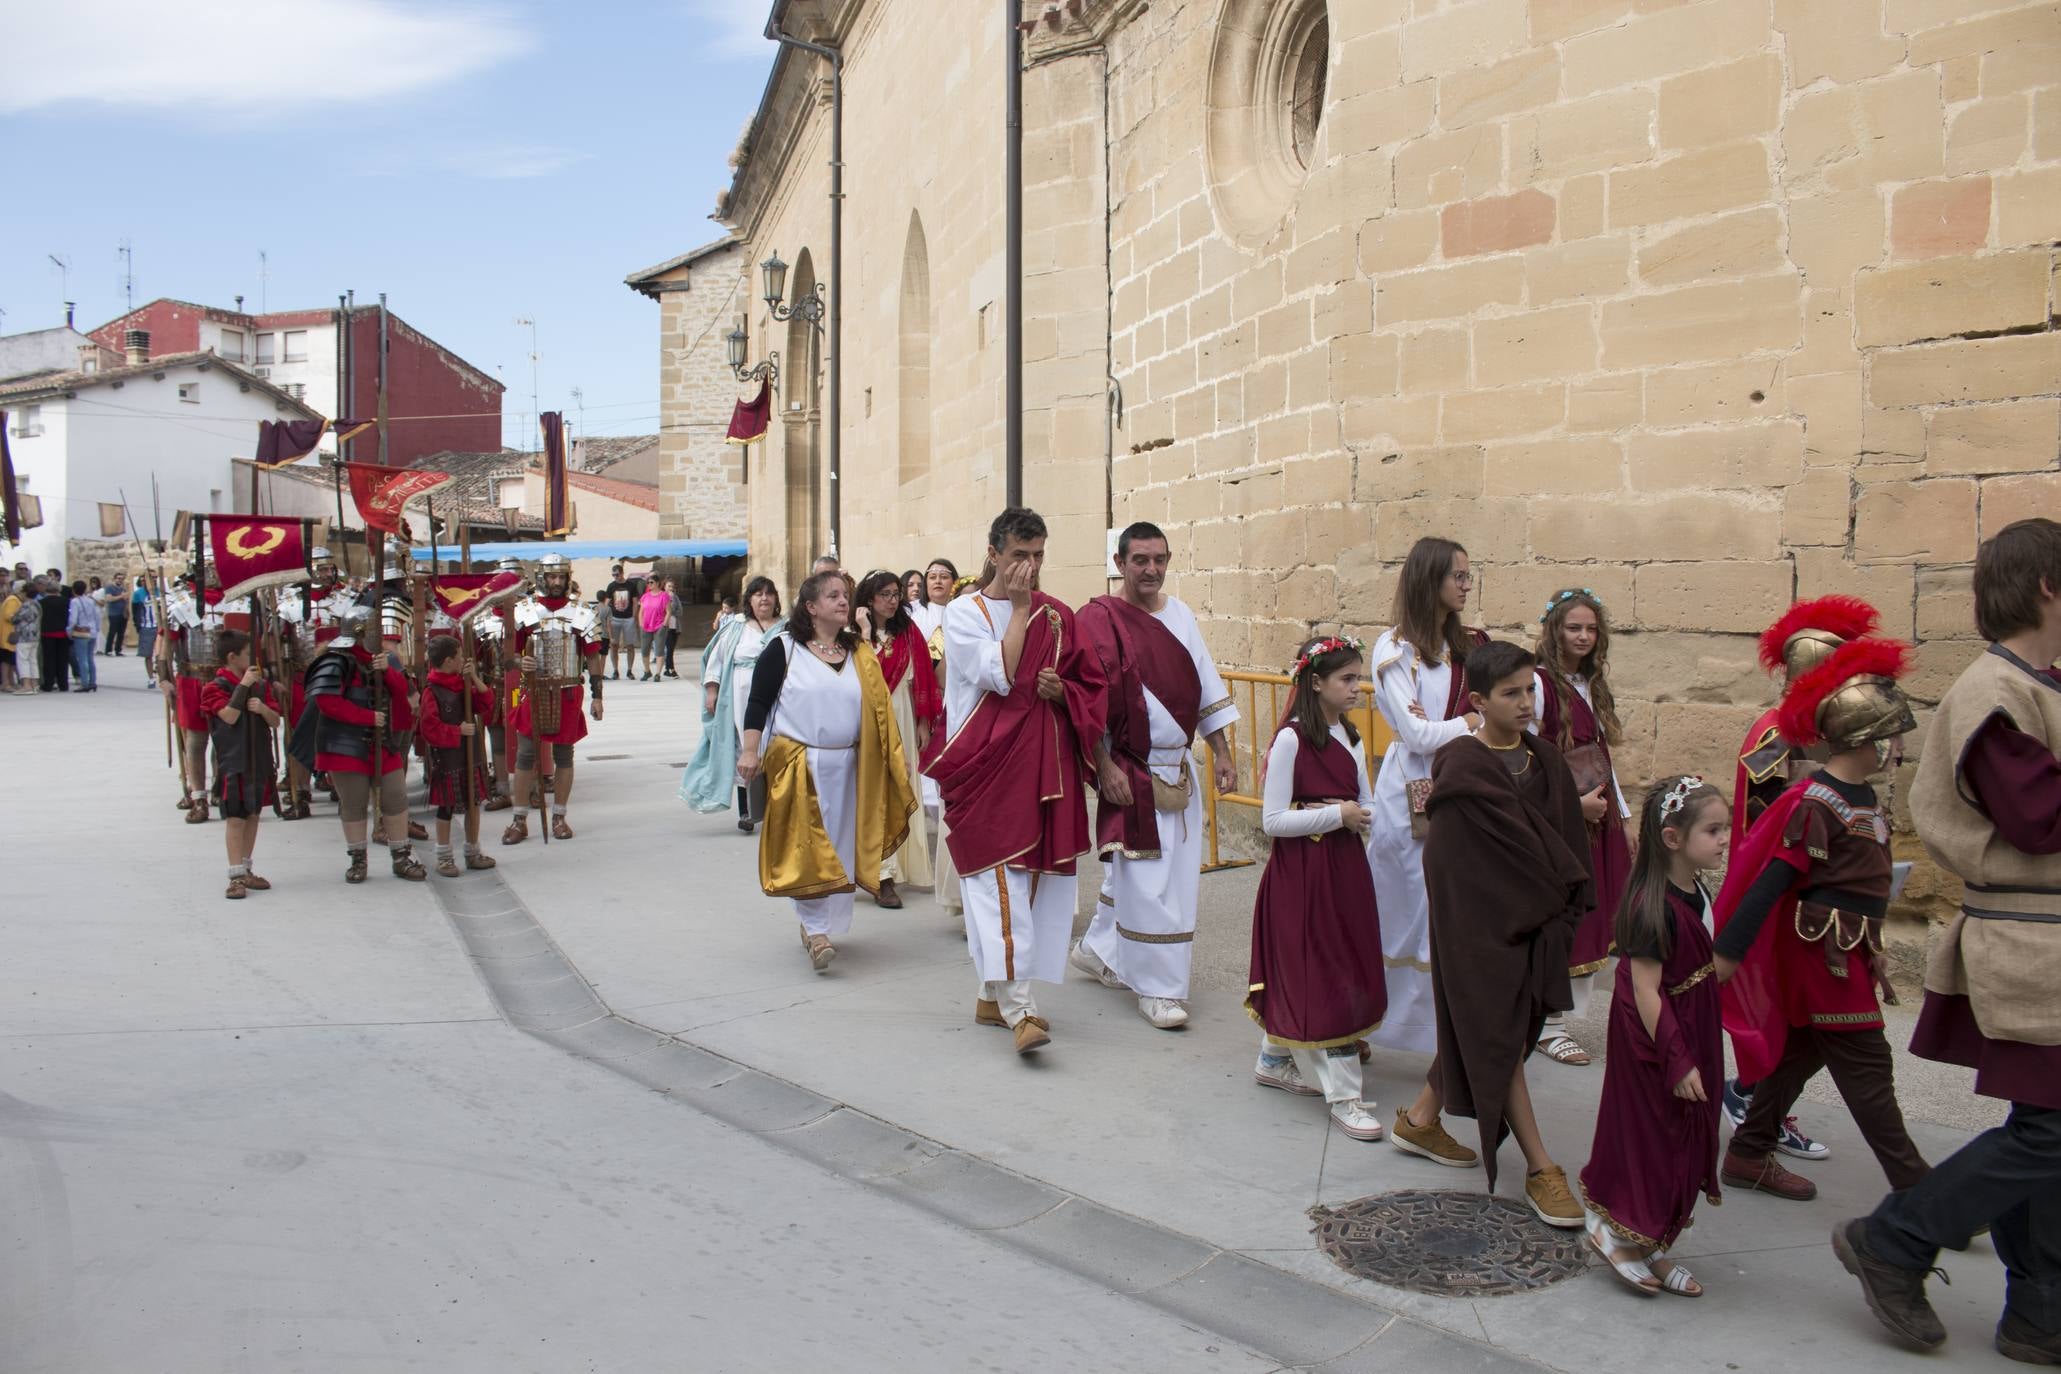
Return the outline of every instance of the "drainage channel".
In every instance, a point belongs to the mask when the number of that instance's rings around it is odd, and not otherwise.
[[[1389,1309],[1109,1208],[883,1121],[845,1104],[621,1016],[604,1003],[498,871],[469,874],[466,882],[429,885],[506,1021],[515,1028],[800,1156],[841,1177],[872,1188],[1293,1367],[1339,1374],[1391,1364],[1407,1349],[1413,1362],[1430,1355],[1432,1367],[1517,1371],[1545,1367],[1409,1320]]]

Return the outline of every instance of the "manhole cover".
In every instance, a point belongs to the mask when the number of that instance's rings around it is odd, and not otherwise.
[[[1393,1287],[1440,1296],[1493,1296],[1533,1290],[1582,1274],[1588,1266],[1580,1231],[1557,1231],[1538,1221],[1524,1204],[1512,1199],[1452,1191],[1399,1191],[1354,1200],[1336,1208],[1312,1208],[1318,1247],[1348,1273]]]

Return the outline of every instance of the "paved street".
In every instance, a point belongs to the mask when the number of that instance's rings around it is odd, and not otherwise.
[[[0,1039],[0,1302],[12,1371],[479,1370],[1035,1369],[1644,1370],[1660,1351],[1683,1371],[1795,1368],[1826,1374],[1917,1364],[1885,1343],[1823,1241],[1833,1221],[1872,1205],[1883,1179],[1842,1112],[1824,1096],[1802,1110],[1836,1157],[1809,1169],[1824,1195],[1806,1207],[1738,1195],[1705,1211],[1680,1249],[1712,1292],[1701,1303],[1635,1299],[1597,1272],[1524,1296],[1467,1301],[1408,1294],[1348,1277],[1313,1247],[1307,1209],[1397,1188],[1479,1187],[1479,1179],[1327,1131],[1321,1105],[1256,1089],[1249,1078],[1255,1031],[1237,1004],[1254,868],[1208,877],[1195,1023],[1178,1035],[1150,1030],[1123,996],[1082,981],[1039,993],[1056,1043],[1033,1063],[973,1022],[962,930],[919,892],[901,913],[861,909],[831,974],[811,974],[786,907],[758,894],[752,842],[673,796],[694,741],[696,693],[683,684],[610,683],[610,715],[584,746],[572,842],[502,850],[495,880],[394,882],[374,850],[372,881],[347,889],[334,816],[264,827],[256,858],[275,891],[224,903],[220,827],[179,824],[157,700],[103,662],[110,689],[93,698],[0,701],[16,813]],[[2003,1277],[1984,1241],[1933,1287],[1958,1369],[2010,1368],[1989,1348]],[[1918,1143],[1937,1158],[1999,1112],[1968,1098],[1965,1078],[1900,1061]],[[1548,1143],[1572,1173],[1585,1155],[1602,1069],[1533,1068]],[[1388,1055],[1371,1066],[1368,1091],[1393,1110],[1424,1064]],[[1515,1147],[1505,1147],[1503,1192],[1521,1187]]]

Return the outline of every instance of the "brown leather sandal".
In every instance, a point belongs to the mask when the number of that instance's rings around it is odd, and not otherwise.
[[[528,837],[527,815],[518,814],[511,819],[502,836],[502,844],[507,845],[515,845],[524,842]]]
[[[356,884],[365,882],[368,875],[367,850],[361,846],[346,850],[350,861],[345,874],[345,882]]]
[[[206,823],[209,819],[209,805],[206,798],[195,798],[185,817],[185,822],[189,824],[197,824]]]
[[[247,873],[243,878],[243,882],[246,888],[251,891],[269,891],[272,887],[269,881],[253,873]]]
[[[551,832],[553,839],[568,840],[576,836],[563,815],[554,815],[551,819]]]
[[[225,894],[225,898],[239,900],[246,898],[247,886],[244,877],[230,877]]]
[[[427,869],[413,857],[412,846],[404,845],[391,848],[391,866],[394,876],[410,882],[426,881]]]
[[[470,870],[483,870],[492,869],[497,866],[497,861],[483,853],[469,852],[464,855],[464,866]]]

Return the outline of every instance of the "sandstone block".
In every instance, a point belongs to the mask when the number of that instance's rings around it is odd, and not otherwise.
[[[1781,247],[1784,226],[1778,209],[1763,207],[1694,223],[1642,245],[1638,256],[1640,280],[1651,285],[1673,285],[1696,280],[1760,275],[1780,271],[1787,263]]]
[[[1791,274],[1716,284],[1691,286],[1605,304],[1602,311],[1603,363],[1612,368],[1734,358],[1747,353],[1795,347],[1801,336],[1800,280]]]
[[[1401,344],[1401,390],[1414,393],[1459,390],[1467,386],[1471,356],[1468,331],[1463,328],[1425,330],[1404,337]]]
[[[1485,195],[1498,189],[1502,176],[1503,142],[1500,128],[1486,124],[1448,134],[1430,135],[1412,140],[1397,151],[1394,170],[1397,207],[1410,210]]]
[[[1861,561],[1947,563],[1972,561],[1976,539],[1977,485],[1974,481],[1938,479],[1918,482],[1895,482],[1865,487],[1857,501],[1855,549]]]
[[[1864,483],[1894,480],[1913,480],[1924,475],[1919,466],[1924,458],[1926,441],[1922,413],[1914,410],[1888,410],[1864,405],[1862,416],[1862,442],[1855,479]]]
[[[1344,334],[1364,332],[1372,327],[1372,284],[1355,278],[1318,293],[1311,301],[1312,317],[1312,332],[1315,339],[1322,340]]]
[[[1864,347],[1917,342],[1972,332],[1991,332],[2044,323],[2047,316],[2048,255],[2037,250],[1976,257],[1938,258],[1912,265],[1863,271],[1855,281],[1855,306],[1858,342]]]
[[[1800,548],[1794,551],[1798,572],[1796,598],[1808,599],[1837,593],[1861,597],[1882,613],[1882,634],[1909,639],[1913,634],[1912,602],[1914,569],[1910,564],[1872,564],[1851,560],[1842,548]]]
[[[1697,702],[1661,705],[1655,711],[1655,735],[1652,751],[1655,776],[1682,773],[1696,773],[1707,778],[1729,779],[1735,771],[1738,746],[1759,710],[1757,705],[1735,706]]]
[[[1363,451],[1370,448],[1392,450],[1436,445],[1439,440],[1439,396],[1427,394],[1365,400],[1349,400],[1343,405],[1342,431],[1345,442]]]
[[[1517,563],[1493,562],[1478,568],[1476,589],[1484,624],[1519,628],[1519,641],[1529,646],[1537,634],[1539,620],[1551,595],[1565,587],[1588,587],[1602,600],[1614,630],[1633,624],[1633,567],[1620,564]]]
[[[1435,123],[1437,82],[1427,79],[1356,95],[1341,93],[1324,120],[1331,147],[1353,153],[1399,145],[1430,133]]]
[[[1512,255],[1386,276],[1376,281],[1375,320],[1381,328],[1407,321],[1464,318],[1492,305],[1515,305],[1522,297],[1524,274],[1522,258]]]
[[[1918,642],[1912,669],[1901,681],[1904,691],[1915,702],[1936,704],[1976,656],[1981,646],[1966,639],[1951,638]],[[1915,753],[1922,734],[1907,744]],[[1972,598],[1965,604],[1972,606]]]
[[[1453,539],[1467,547],[1498,551],[1499,556],[1518,556],[1525,547],[1526,502],[1513,498],[1432,499],[1382,501],[1375,509],[1375,549],[1384,561],[1400,562],[1417,539],[1431,534]]]
[[[1785,35],[1791,88],[1801,90],[1826,77],[1843,84],[1887,73],[1902,60],[1907,46],[1900,29],[1896,35],[1885,34],[1877,14],[1824,4],[1819,0],[1775,0],[1774,27]]]
[[[1647,161],[1652,155],[1655,96],[1649,91],[1636,89],[1609,93],[1546,107],[1535,116],[1513,124],[1513,178],[1526,181],[1548,180]]]
[[[1655,429],[1760,418],[1783,412],[1787,382],[1782,361],[1767,359],[1702,366],[1672,367],[1645,374],[1646,423]]]
[[[1857,83],[1814,90],[1793,98],[1780,131],[1785,157],[1785,181],[1794,193],[1873,188],[1877,183],[1910,181],[1939,176],[1944,169],[1944,118],[1937,75],[1929,70],[1916,70]]]
[[[1312,338],[1311,303],[1306,297],[1278,307],[1261,315],[1255,323],[1259,355],[1272,356],[1294,352],[1310,345]]]
[[[1282,261],[1278,256],[1269,256],[1252,265],[1238,275],[1230,285],[1232,296],[1232,313],[1235,318],[1249,319],[1279,304],[1283,298]]]
[[[2034,100],[2033,133],[2033,157],[2043,162],[2061,159],[2061,88],[2049,87],[2036,92]]]
[[[1917,183],[1897,189],[1892,198],[1890,212],[1891,250],[1896,258],[1928,258],[1973,252],[1987,244],[1991,209],[1991,179],[1985,175]]]
[[[1488,496],[1576,495],[1614,493],[1624,489],[1624,446],[1613,437],[1588,436],[1546,439],[1492,446],[1487,452],[1485,478]]]
[[[1244,516],[1264,513],[1285,508],[1285,466],[1280,468],[1249,469],[1220,479],[1225,489],[1224,510],[1226,515]]]
[[[1716,62],[1744,56],[1766,43],[1769,9],[1764,0],[1706,0],[1636,17],[1624,25],[1570,39],[1562,46],[1565,94],[1573,96],[1650,81]]]
[[[1397,389],[1399,370],[1399,341],[1392,335],[1355,334],[1337,337],[1330,341],[1329,382],[1331,392],[1339,398],[1394,394]]]
[[[1535,43],[1546,44],[1606,26],[1630,15],[1633,7],[1631,0],[1533,0],[1530,12],[1530,36]]]
[[[1484,453],[1479,445],[1453,445],[1362,455],[1357,462],[1352,500],[1370,507],[1380,502],[1417,498],[1479,497],[1484,492]]]
[[[1609,219],[1612,227],[1652,225],[1761,203],[1769,199],[1771,188],[1766,149],[1756,141],[1686,153],[1650,166],[1613,170],[1609,175]]]
[[[1535,556],[1566,561],[1594,558],[1609,561],[1643,561],[1669,559],[1773,559],[1777,554],[1781,511],[1772,501],[1743,493],[1673,493],[1664,498],[1627,498],[1605,502],[1581,498],[1540,498],[1531,502],[1530,544]]]
[[[1256,434],[1256,459],[1262,463],[1274,463],[1304,456],[1310,452],[1310,418],[1306,411],[1260,420]]]
[[[1757,708],[1729,706],[1736,702],[1756,703],[1772,697],[1771,687],[1756,658],[1757,646],[1750,636],[1660,631],[1625,635],[1612,641],[1613,683],[1618,698],[1639,698],[1658,703],[1719,703],[1741,712],[1735,729],[1727,731],[1729,755],[1736,761],[1736,748]],[[1677,766],[1663,759],[1664,769]]]
[[[2050,166],[2000,177],[1996,182],[1997,239],[2000,246],[2061,241],[2061,166]]]
[[[1636,602],[1641,630],[1669,629],[1757,634],[1782,614],[1790,604],[1794,573],[1791,564],[1786,559],[1758,562],[1645,563],[1637,569]]]
[[[1437,210],[1396,211],[1364,222],[1359,233],[1359,264],[1362,272],[1375,275],[1419,266],[1430,261],[1439,249],[1440,219]]]
[[[1780,58],[1771,52],[1755,54],[1737,62],[1672,78],[1662,83],[1659,98],[1659,128],[1661,147],[1669,149],[1695,148],[1760,136],[1776,129],[1783,92],[1783,72]]]
[[[2061,509],[2061,473],[2051,470],[2027,474],[1987,478],[1981,482],[1980,505],[1980,537],[1992,537],[2010,523],[2036,513],[2049,514]],[[1972,543],[1962,556],[1962,560],[1973,559]]]
[[[2021,93],[1982,99],[1954,113],[1947,134],[1945,165],[1950,175],[2012,167],[2029,146],[2031,103],[2029,96]]]
[[[2022,47],[2051,47],[2061,43],[2061,7],[2053,4],[2032,5],[1961,22],[1975,6],[1948,0],[1890,0],[1885,18],[1888,29],[1911,34],[1907,61],[1912,67],[1926,66],[1959,57],[2011,50]]]
[[[1447,259],[1503,252],[1549,241],[1554,233],[1555,201],[1543,192],[1529,189],[1510,195],[1450,204],[1441,211],[1441,238],[1443,253]]]
[[[1440,401],[1439,431],[1447,443],[1521,437],[1551,430],[1560,424],[1566,413],[1566,388],[1559,383],[1447,394]]]
[[[1297,567],[1306,561],[1304,512],[1297,508],[1254,515],[1242,521],[1244,557],[1249,566],[1258,570],[1277,570]],[[1199,550],[1203,545],[1198,537],[1196,546]]]
[[[1804,294],[1804,334],[1802,346],[1787,359],[1791,375],[1799,377],[1828,372],[1858,374],[1861,366],[1860,353],[1854,341],[1853,311],[1850,292],[1811,286]]]
[[[1627,236],[1602,237],[1532,249],[1524,254],[1527,302],[1535,308],[1561,301],[1579,299],[1593,300],[1621,293],[1630,279],[1630,242]]]
[[[1495,64],[1438,74],[1438,121],[1443,128],[1453,129],[1553,103],[1559,94],[1559,57],[1550,47],[1538,47]]]
[[[1917,569],[1915,611],[1918,635],[1921,641],[1979,638],[1973,611],[1972,567],[1957,568],[1921,568]]]
[[[1571,384],[1568,391],[1566,425],[1571,433],[1614,432],[1638,425],[1644,417],[1644,380],[1641,374],[1612,374]]]
[[[1393,28],[1361,33],[1340,43],[1332,66],[1327,93],[1328,99],[1337,100],[1393,88],[1401,79],[1399,35]]]
[[[1467,0],[1403,25],[1401,33],[1401,61],[1404,80],[1435,77],[1464,68],[1485,65],[1525,47],[1528,35],[1524,0]]]
[[[2061,334],[2043,333],[1888,349],[1870,355],[1868,362],[1868,396],[1873,405],[1885,407],[2007,399],[2051,393],[2061,372]]]
[[[1927,475],[1967,475],[2052,470],[2061,447],[2061,400],[2052,397],[2011,403],[1944,408],[1929,412],[1925,460]]]
[[[1371,545],[1364,549],[1342,552],[1337,573],[1341,621],[1349,625],[1386,625],[1392,617],[1395,590],[1399,577],[1399,566],[1376,563],[1371,558]],[[1373,636],[1363,636],[1370,645]]]
[[[1631,436],[1629,447],[1630,486],[1636,491],[1755,489],[1786,486],[1803,478],[1804,425],[1794,418],[1780,418],[1763,423]]]
[[[1276,617],[1284,617],[1300,622],[1314,622],[1330,618],[1339,612],[1339,597],[1336,576],[1330,568],[1303,567],[1288,573],[1275,583],[1271,614]]]
[[[1599,173],[1569,179],[1562,187],[1560,193],[1559,229],[1562,242],[1567,243],[1602,233],[1606,225],[1605,202],[1607,186],[1606,178]]]
[[[1884,252],[1885,210],[1882,196],[1872,187],[1863,190],[1830,192],[1790,198],[1788,208],[1790,257],[1814,287],[1845,289],[1857,270],[1882,262]]]
[[[1847,545],[1852,521],[1853,483],[1848,471],[1840,467],[1811,468],[1802,478],[1784,489],[1782,541],[1788,546],[1826,546],[1843,550]]]
[[[1497,386],[1589,372],[1596,368],[1597,342],[1593,308],[1582,303],[1484,320],[1473,327],[1473,348],[1476,379],[1485,386]]]

